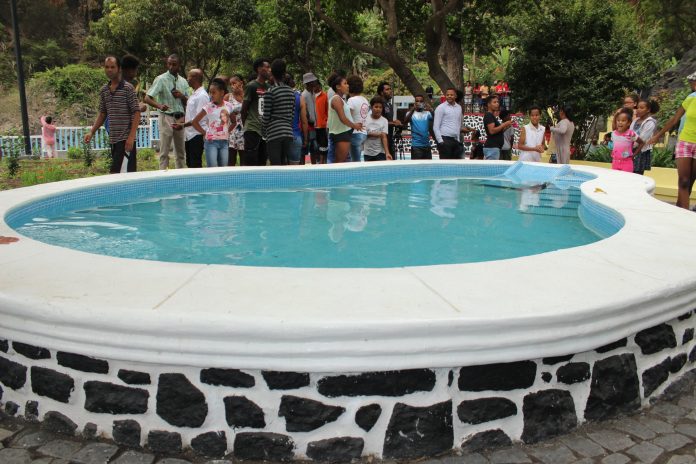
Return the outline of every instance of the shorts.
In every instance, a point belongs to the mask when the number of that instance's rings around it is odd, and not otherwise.
[[[689,142],[683,141],[679,141],[676,146],[675,153],[675,158],[696,158],[696,143]]]
[[[614,158],[612,161],[612,170],[619,170],[627,172],[633,173],[633,159],[629,158]]]
[[[319,151],[324,152],[328,151],[328,130],[325,128],[315,128],[316,137],[316,141],[319,148]]]
[[[346,131],[338,134],[330,133],[329,135],[334,144],[336,143],[345,142],[351,142],[353,129],[350,129]]]
[[[385,153],[380,153],[376,155],[364,155],[364,159],[366,162],[375,161],[385,161],[387,160],[386,155]]]

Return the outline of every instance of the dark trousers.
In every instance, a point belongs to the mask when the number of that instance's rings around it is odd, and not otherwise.
[[[509,160],[513,159],[511,157],[512,151],[510,150],[505,150],[501,149],[500,154],[500,160]]]
[[[380,153],[377,155],[364,155],[364,159],[366,162],[373,161],[385,161],[387,160],[386,155],[385,153]]]
[[[463,154],[463,146],[457,139],[453,137],[443,136],[443,142],[440,144],[438,144],[438,148],[440,159],[461,159]]]
[[[110,169],[110,173],[120,173],[124,157],[127,157],[127,172],[136,172],[137,168],[136,147],[134,146],[131,152],[127,155],[125,147],[126,141],[122,141],[111,145],[111,157],[112,157]]]
[[[411,159],[414,160],[432,159],[432,151],[431,147],[415,147],[411,146]]]
[[[203,136],[204,135],[200,134],[185,142],[186,162],[187,167],[192,168],[202,168],[202,158],[204,150],[204,141]]]
[[[252,131],[244,131],[244,147],[245,147],[242,165],[245,166],[265,166],[267,163],[267,155],[265,143],[260,134]]]
[[[289,159],[290,159],[294,141],[292,137],[283,137],[271,140],[266,143],[266,149],[271,165],[285,165],[289,164]]]

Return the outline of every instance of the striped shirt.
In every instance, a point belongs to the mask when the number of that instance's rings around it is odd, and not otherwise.
[[[118,85],[115,91],[111,93],[110,82],[103,86],[100,92],[99,112],[106,114],[109,122],[109,131],[110,143],[113,144],[127,140],[131,129],[131,124],[135,113],[139,112],[139,106],[137,96],[134,87],[128,82],[121,80]]]
[[[281,84],[272,87],[265,93],[264,98],[263,122],[265,138],[269,141],[285,137],[293,138],[293,131],[292,126],[295,104],[295,91],[285,84]]]

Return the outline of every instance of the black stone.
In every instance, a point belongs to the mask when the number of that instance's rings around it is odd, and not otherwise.
[[[149,385],[151,382],[150,374],[148,373],[120,369],[117,375],[124,383],[132,385]]]
[[[542,359],[542,363],[546,365],[554,365],[563,362],[569,361],[574,355],[575,354],[572,354],[568,355],[552,357],[547,357]]]
[[[224,398],[226,420],[229,426],[236,428],[263,428],[266,426],[263,409],[250,400],[245,397],[239,396],[229,396]]]
[[[552,378],[553,378],[551,373],[549,372],[543,372],[541,375],[542,380],[546,383],[547,383],[551,382]]]
[[[556,374],[558,381],[565,384],[572,384],[582,382],[589,379],[591,375],[590,366],[587,362],[577,362],[575,363],[570,363],[559,368]]]
[[[623,338],[615,342],[613,342],[598,348],[595,351],[598,353],[605,353],[613,350],[619,348],[627,346],[627,338]]]
[[[329,439],[311,442],[307,446],[307,456],[315,461],[332,462],[349,462],[354,459],[360,459],[364,446],[364,442],[362,438],[344,437],[338,437]]]
[[[3,339],[0,339],[0,351],[7,353],[9,346],[8,341]]]
[[[536,443],[544,439],[566,433],[577,427],[577,417],[574,403],[570,392],[557,389],[551,389],[529,394],[524,397],[523,406],[524,425],[521,440],[526,443]]]
[[[692,315],[692,311],[690,311],[688,312],[683,314],[678,317],[678,320],[681,321],[689,319]]]
[[[221,458],[226,455],[227,447],[226,433],[223,430],[218,432],[209,432],[201,434],[191,440],[191,448],[199,455],[209,458]]]
[[[484,391],[488,390],[501,391],[507,391],[511,390],[531,387],[535,380],[537,367],[535,362],[531,361],[519,361],[521,362],[501,363],[465,367],[461,368],[458,383],[459,389],[463,391]]]
[[[155,453],[166,454],[177,454],[181,452],[182,448],[182,442],[181,435],[175,432],[161,431],[156,430],[148,432],[147,447]]]
[[[355,417],[355,421],[358,426],[364,430],[369,432],[375,424],[381,415],[382,409],[379,404],[371,404],[362,407],[357,410]]]
[[[9,388],[16,390],[24,386],[26,379],[27,368],[20,364],[2,357],[0,357],[0,381]]]
[[[676,347],[676,337],[673,328],[667,324],[661,324],[656,326],[646,329],[637,333],[635,337],[635,341],[641,349],[642,354],[647,355],[657,353],[665,349],[674,348]]]
[[[75,370],[94,373],[107,374],[109,370],[109,366],[107,361],[82,355],[64,352],[59,351],[56,355],[58,364]]]
[[[7,401],[5,404],[5,411],[9,416],[13,416],[16,415],[19,409],[19,405],[16,403],[12,401]]]
[[[292,440],[289,436],[274,433],[260,432],[244,432],[235,434],[234,447],[234,457],[239,460],[270,461],[291,461],[294,456],[294,444]]]
[[[453,384],[454,378],[454,371],[452,370],[450,370],[448,374],[448,387],[449,387]]]
[[[89,423],[86,423],[83,429],[82,434],[83,438],[90,440],[95,439],[97,435],[98,430],[97,425],[91,422],[87,422]]]
[[[435,373],[428,369],[411,369],[413,370],[390,371],[365,373],[357,375],[342,375],[322,378],[318,383],[318,392],[327,397],[352,396],[370,396],[374,395],[381,396],[397,397],[420,391],[432,391],[435,385],[436,379]]]
[[[89,381],[84,383],[84,390],[86,395],[85,402],[85,409],[91,412],[99,413],[120,414],[142,414],[146,412],[148,407],[149,392],[147,390],[127,387],[105,382],[95,381]]]
[[[14,351],[28,358],[37,360],[40,359],[48,359],[51,357],[50,352],[48,349],[18,342],[13,342],[12,345]]]
[[[26,420],[33,422],[38,420],[39,411],[38,410],[38,401],[27,401],[25,404],[25,410],[24,415]]]
[[[689,362],[692,362],[696,361],[696,346],[694,346],[690,352],[688,358]]]
[[[436,455],[452,449],[453,443],[452,402],[448,401],[425,407],[416,407],[400,403],[395,404],[386,433],[383,451],[384,457],[389,459],[396,458],[413,458]]]
[[[208,369],[203,369],[200,374],[200,380],[202,383],[219,386],[224,386],[238,388],[250,388],[255,385],[255,381],[254,377],[237,369],[225,369],[212,368]]]
[[[678,355],[671,358],[670,369],[670,373],[677,373],[683,368],[687,361],[687,355],[684,353]]]
[[[682,345],[683,345],[693,340],[694,336],[694,328],[687,328],[684,332],[682,339]]]
[[[314,430],[330,422],[333,422],[345,412],[345,408],[338,406],[334,406],[326,405],[318,401],[289,395],[284,395],[281,399],[279,414],[280,417],[285,417],[286,423],[286,430],[289,432],[305,432]]]
[[[588,420],[602,420],[610,418],[639,409],[641,404],[638,379],[635,358],[633,354],[623,354],[609,357],[595,362],[592,371],[591,388],[584,413],[584,417]]]
[[[269,371],[263,371],[262,375],[270,390],[287,390],[301,388],[310,385],[310,377],[308,373],[283,372]]]
[[[204,422],[208,413],[208,407],[204,394],[193,385],[183,374],[173,373],[168,373],[159,375],[157,398],[157,404],[156,411],[158,415],[170,424],[181,427],[200,427]]]
[[[476,452],[488,449],[511,446],[512,442],[509,436],[504,433],[501,429],[495,429],[476,433],[462,444],[462,449],[469,452]]]
[[[668,379],[671,365],[671,359],[667,358],[657,365],[645,370],[642,375],[644,395],[645,398],[649,397],[658,387]]]
[[[119,445],[134,448],[140,447],[141,427],[137,421],[133,420],[118,420],[113,422],[113,440]]]
[[[457,408],[457,413],[460,420],[465,423],[472,424],[477,424],[491,421],[511,416],[517,414],[517,407],[514,402],[506,398],[498,397],[494,398],[484,398],[473,400],[462,401]]]
[[[74,381],[69,375],[46,368],[35,366],[31,366],[31,377],[32,391],[39,395],[51,398],[59,402],[68,403],[69,399],[74,388]]]
[[[52,432],[71,436],[74,435],[77,429],[77,424],[69,418],[61,413],[56,411],[49,411],[44,416],[41,425],[44,429]]]

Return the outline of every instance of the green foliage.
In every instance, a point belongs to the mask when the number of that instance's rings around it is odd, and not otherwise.
[[[376,95],[378,84],[384,82],[391,83],[394,95],[407,95],[411,93],[391,68],[384,69],[369,69],[364,72],[364,95]],[[418,63],[412,66],[412,70],[423,87],[432,86],[436,88],[434,81],[429,77],[427,64],[423,63]]]
[[[75,146],[73,146],[68,148],[67,154],[67,158],[73,160],[79,160],[84,158],[84,153],[83,148]]]
[[[138,149],[137,153],[137,157],[139,160],[146,161],[150,161],[154,159],[156,154],[155,150],[151,148],[141,148],[143,149]]]
[[[676,166],[674,158],[674,151],[667,148],[653,147],[652,152],[652,166],[656,167],[675,168]]]
[[[112,154],[111,150],[107,150],[103,152],[102,153],[102,154],[100,158],[99,157],[100,163],[99,168],[105,172],[110,172],[110,170],[112,162]]]
[[[45,169],[35,170],[26,170],[21,173],[20,178],[22,186],[28,186],[46,183],[66,180],[72,177],[70,175],[61,165],[50,164]]]
[[[89,168],[94,164],[95,156],[92,148],[91,143],[87,143],[83,142],[82,145],[82,149],[84,161],[84,167]]]
[[[3,148],[4,157],[6,162],[7,175],[10,179],[16,177],[20,169],[19,158],[24,145],[24,141],[23,137],[19,137],[19,142],[11,145],[7,144]]]
[[[669,93],[665,92],[658,96],[658,99],[660,103],[660,111],[656,116],[659,127],[662,127],[667,121],[673,117],[677,110],[682,104],[686,98],[691,92],[690,86],[685,82],[684,87],[677,91]],[[673,128],[672,132],[675,133],[678,128],[678,124]]]
[[[596,150],[591,153],[586,154],[584,160],[594,162],[611,163],[612,162],[611,151],[608,147],[604,145],[600,145]]]
[[[696,9],[693,0],[637,0],[634,2],[640,21],[639,28],[654,31],[662,45],[666,47],[671,54],[680,57],[696,44]]]
[[[69,65],[62,68],[55,68],[35,75],[34,79],[37,86],[45,88],[54,93],[58,100],[58,107],[65,108],[76,104],[88,106],[96,106],[98,97],[98,93],[106,79],[103,70],[98,68],[94,68],[84,65]]]

